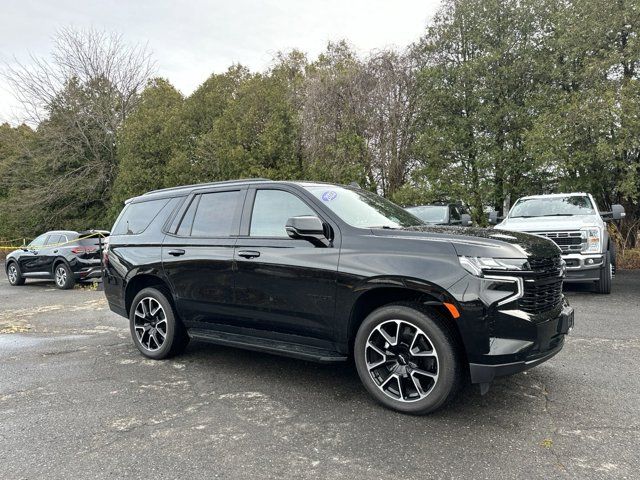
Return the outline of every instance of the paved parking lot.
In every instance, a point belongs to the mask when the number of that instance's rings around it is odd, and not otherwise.
[[[57,291],[51,283],[35,282],[12,289],[3,275],[0,286],[0,479],[43,478],[387,478],[639,478],[640,463],[640,272],[619,272],[612,296],[598,296],[575,286],[567,293],[576,310],[576,327],[564,350],[550,361],[526,373],[499,380],[483,398],[469,387],[452,407],[428,417],[411,417],[385,410],[372,402],[361,386],[352,365],[324,366],[262,354],[192,343],[184,356],[163,363],[143,359],[131,343],[126,320],[109,312],[102,292],[87,290]]]

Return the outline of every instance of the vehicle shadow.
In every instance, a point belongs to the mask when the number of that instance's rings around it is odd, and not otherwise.
[[[388,415],[390,411],[377,404],[361,384],[353,361],[326,365],[257,352],[241,350],[198,342],[192,342],[180,360],[189,363],[191,368],[196,368],[201,376],[233,379],[234,388],[273,395],[285,402],[291,402],[286,406],[304,414],[314,415],[320,411],[332,412],[337,408],[346,408],[358,417],[368,417],[380,414]],[[500,411],[517,412],[524,408],[532,410],[531,403],[537,400],[542,406],[544,402],[537,384],[542,382],[537,375],[519,375],[496,379],[487,395],[481,396],[478,387],[465,382],[458,396],[447,407],[428,416],[430,420],[439,419],[448,423],[452,421],[462,422],[480,414],[493,417]],[[415,421],[415,416],[393,413]]]

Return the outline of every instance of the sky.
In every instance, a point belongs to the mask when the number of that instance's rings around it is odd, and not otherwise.
[[[0,62],[12,62],[14,58],[27,64],[30,54],[45,58],[49,55],[56,30],[62,27],[91,28],[121,33],[126,42],[147,44],[157,65],[157,74],[167,79],[187,96],[211,74],[223,72],[233,63],[240,63],[254,70],[262,70],[269,66],[277,52],[298,48],[307,53],[312,60],[326,47],[328,41],[347,39],[359,54],[386,47],[403,47],[416,40],[423,34],[427,23],[438,8],[439,0],[204,0],[174,1],[162,0],[4,0],[0,19]],[[22,115],[4,80],[0,79],[0,122],[18,123]]]

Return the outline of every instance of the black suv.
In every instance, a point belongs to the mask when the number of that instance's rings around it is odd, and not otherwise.
[[[6,271],[10,284],[15,286],[24,284],[27,278],[40,279],[53,279],[57,287],[61,289],[71,289],[77,281],[82,281],[102,277],[101,258],[101,239],[107,236],[110,232],[94,230],[78,232],[74,231],[60,230],[47,232],[37,237],[29,244],[10,253],[6,260]]]
[[[484,393],[495,376],[515,373],[544,362],[560,351],[573,321],[573,311],[561,294],[564,271],[559,249],[552,241],[532,235],[492,230],[428,226],[402,208],[374,194],[354,187],[320,183],[243,180],[159,190],[128,200],[114,227],[105,254],[105,291],[111,310],[129,318],[133,341],[143,355],[157,360],[182,352],[189,338],[321,362],[342,362],[352,356],[364,386],[382,404],[405,413],[427,413],[444,405],[468,376]]]

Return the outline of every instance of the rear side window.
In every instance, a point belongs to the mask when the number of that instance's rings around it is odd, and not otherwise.
[[[113,229],[112,235],[136,235],[142,233],[150,224],[164,206],[168,203],[169,199],[159,199],[141,202],[131,203],[125,207],[125,209],[121,215]]]
[[[193,218],[191,232],[191,236],[196,237],[221,237],[230,236],[238,232],[233,231],[238,209],[238,205],[241,197],[239,191],[226,191],[201,194]],[[188,220],[189,210],[184,220]],[[181,224],[178,232],[183,232]]]
[[[250,232],[250,236],[267,237],[288,237],[285,226],[288,219],[295,216],[316,215],[315,213],[309,206],[296,196],[289,192],[278,190],[258,190],[256,193],[251,220]]]

